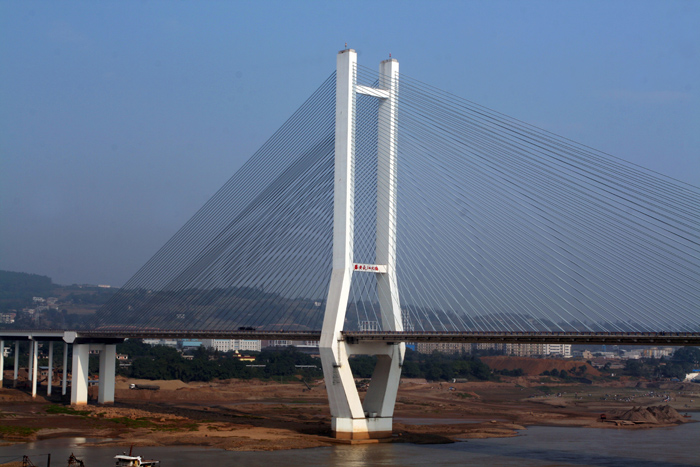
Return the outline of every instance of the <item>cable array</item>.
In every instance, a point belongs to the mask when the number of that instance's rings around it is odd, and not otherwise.
[[[98,328],[131,328],[161,330],[233,330],[252,327],[268,329],[304,330],[318,328],[328,287],[332,255],[333,182],[335,75],[333,73],[314,93],[250,159],[98,313]]]
[[[562,331],[615,332],[640,331],[700,331],[700,189],[605,154],[400,74],[397,91],[397,175],[390,183],[397,185],[396,272],[405,329],[440,331]],[[172,239],[100,310],[98,327],[173,330],[318,330],[321,326],[332,265],[335,78],[334,73]],[[355,262],[375,264],[377,228],[389,226],[378,195],[377,152],[390,139],[379,131],[379,99],[358,94],[354,101],[354,212],[353,249]],[[355,273],[352,280],[345,329],[382,328],[376,275]],[[356,82],[375,87],[379,81],[376,71],[357,66]]]
[[[700,189],[615,158],[401,75],[399,105],[397,271],[404,320],[417,330],[463,331],[698,331],[700,323]],[[358,78],[376,76],[376,72],[359,67]],[[360,299],[366,309],[369,296]],[[379,310],[371,309],[379,322]]]

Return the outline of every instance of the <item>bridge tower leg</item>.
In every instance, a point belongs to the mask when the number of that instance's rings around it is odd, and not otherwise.
[[[320,344],[320,352],[332,418],[332,429],[336,438],[365,439],[391,436],[393,415],[405,344],[349,344],[343,340],[342,333],[354,267],[353,255],[354,207],[354,161],[355,97],[358,92],[379,98],[377,201],[377,223],[376,264],[382,271],[376,273],[383,330],[402,330],[401,312],[395,272],[396,248],[396,127],[398,60],[386,60],[380,66],[380,87],[376,89],[356,86],[357,55],[353,49],[340,51],[337,57],[334,203],[333,265]],[[378,362],[364,401],[360,400],[349,364],[348,357],[353,354],[378,355]]]

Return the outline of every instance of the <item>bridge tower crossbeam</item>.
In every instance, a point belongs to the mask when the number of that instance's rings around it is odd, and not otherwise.
[[[378,343],[374,342],[348,343],[342,334],[352,278],[355,271],[373,271],[377,279],[377,290],[383,329],[389,331],[403,331],[399,296],[396,278],[396,148],[397,134],[398,60],[391,59],[381,62],[379,72],[379,88],[357,85],[357,54],[353,49],[340,51],[337,57],[334,198],[333,267],[320,342],[320,352],[332,418],[332,429],[336,438],[355,439],[391,437],[393,414],[405,349],[405,343]],[[353,259],[354,229],[355,103],[357,93],[380,99],[378,109],[376,258],[375,265],[356,265]],[[354,354],[377,355],[378,360],[365,400],[360,400],[347,357]]]

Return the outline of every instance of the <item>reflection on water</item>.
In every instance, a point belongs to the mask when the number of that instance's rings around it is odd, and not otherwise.
[[[639,430],[540,427],[532,427],[513,438],[474,440],[446,445],[383,444],[351,446],[341,445],[332,447],[289,451],[261,452],[236,452],[190,447],[147,447],[134,449],[135,454],[161,460],[162,467],[179,467],[202,466],[233,467],[243,463],[248,467],[270,467],[280,465],[329,466],[423,466],[439,463],[441,467],[455,465],[521,467],[564,466],[603,466],[674,467],[700,465],[697,446],[700,439],[700,422],[676,427]],[[82,446],[78,443],[89,441],[82,438],[48,440],[12,446],[0,447],[0,456],[21,456],[27,453],[37,467],[46,466],[46,453],[52,453],[52,466],[63,466],[71,452],[85,461],[86,467],[104,467],[114,465],[113,457],[125,449],[117,447]]]

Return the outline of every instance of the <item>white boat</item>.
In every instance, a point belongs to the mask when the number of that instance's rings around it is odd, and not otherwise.
[[[115,456],[116,462],[116,467],[143,467],[160,466],[160,461],[156,460],[148,460],[144,459],[140,456],[135,456],[123,454]]]

